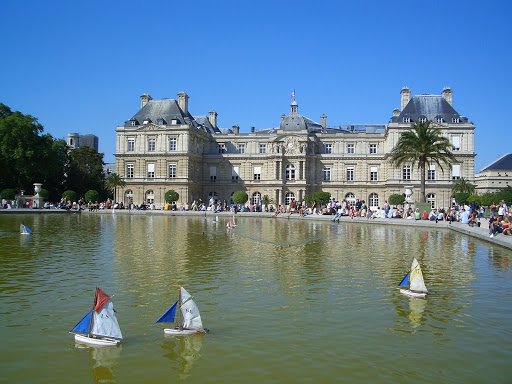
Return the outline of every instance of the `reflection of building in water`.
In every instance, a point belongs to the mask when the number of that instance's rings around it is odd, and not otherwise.
[[[176,370],[181,379],[188,377],[196,360],[200,357],[200,352],[202,345],[204,335],[200,334],[185,337],[167,336],[161,346],[164,352],[163,356],[171,361],[172,363],[173,370]]]
[[[511,261],[509,256],[504,249],[498,248],[488,247],[488,256],[492,266],[494,266],[497,270],[505,272],[510,270],[511,266]]]

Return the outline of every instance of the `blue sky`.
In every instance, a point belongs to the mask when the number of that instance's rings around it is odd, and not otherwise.
[[[512,64],[511,1],[301,1],[173,1],[3,1],[0,30],[3,40],[0,64],[0,101],[14,109],[37,117],[47,132],[58,138],[65,138],[68,132],[97,134],[105,162],[114,162],[115,128],[138,112],[141,94],[148,93],[155,98],[175,98],[178,92],[186,91],[190,97],[189,108],[193,115],[205,115],[211,110],[217,111],[219,127],[241,126],[241,132],[249,132],[251,126],[261,129],[278,126],[280,114],[289,113],[290,93],[294,88],[300,113],[317,121],[324,112],[329,125],[375,123],[386,125],[394,108],[400,107],[400,89],[409,86],[413,94],[440,94],[444,86],[452,87],[454,108],[475,124],[476,171],[512,149],[507,116],[511,109]]]

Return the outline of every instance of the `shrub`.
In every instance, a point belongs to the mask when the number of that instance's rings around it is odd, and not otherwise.
[[[234,192],[232,199],[235,204],[245,204],[248,200],[248,196],[246,192],[242,191],[236,191],[238,192]]]
[[[166,202],[170,203],[178,201],[179,197],[179,195],[176,191],[172,190],[170,190],[165,193],[164,198]]]
[[[42,201],[47,201],[49,198],[50,194],[48,190],[41,188],[41,190],[39,192],[39,197],[40,197],[44,200]]]
[[[67,190],[63,192],[62,197],[63,198],[68,200],[72,202],[76,202],[77,200],[77,194],[75,191],[69,190]]]
[[[99,195],[98,191],[94,190],[90,190],[85,193],[85,198],[86,202],[95,202],[99,200]]]
[[[14,200],[15,198],[15,190],[10,188],[5,188],[7,189],[3,189],[0,193],[0,198],[10,200]]]
[[[469,199],[470,194],[465,192],[454,193],[454,197],[457,204],[463,204],[468,202],[468,197]]]
[[[330,197],[330,193],[326,192],[319,191],[314,193],[313,192],[312,199],[316,201],[319,206],[326,205],[329,201]]]
[[[402,194],[391,194],[388,199],[389,204],[395,206],[399,205],[403,205],[405,201],[405,196]]]

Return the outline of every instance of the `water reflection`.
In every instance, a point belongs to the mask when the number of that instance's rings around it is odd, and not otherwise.
[[[200,334],[187,336],[176,336],[166,335],[164,340],[161,345],[163,352],[163,356],[171,362],[172,369],[176,371],[181,379],[188,377],[196,361],[199,359],[204,335]]]
[[[423,314],[425,310],[428,300],[419,298],[409,298],[409,313],[408,317],[412,328],[419,328],[422,324]]]
[[[115,369],[121,356],[122,349],[121,345],[114,347],[97,347],[89,346],[79,343],[75,343],[75,348],[87,350],[90,354],[91,358],[91,370],[94,383],[118,383],[115,374]]]

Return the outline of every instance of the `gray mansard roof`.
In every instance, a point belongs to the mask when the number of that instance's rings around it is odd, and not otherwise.
[[[490,171],[511,171],[512,169],[512,153],[508,153],[496,160],[492,163],[484,168],[479,172]]]
[[[129,127],[132,126],[131,122],[135,121],[136,126],[151,122],[152,123],[162,125],[171,124],[171,120],[176,120],[176,124],[188,124],[198,129],[202,129],[213,134],[219,130],[214,128],[206,117],[202,116],[195,118],[189,113],[184,113],[179,106],[177,101],[174,99],[161,99],[159,100],[149,100],[146,105],[139,110],[131,119],[125,122],[125,127]]]
[[[452,119],[459,119],[460,122],[467,122],[467,118],[461,117],[457,111],[440,95],[417,95],[412,97],[408,103],[398,116],[391,117],[391,122],[403,122],[405,118],[409,118],[409,122],[418,122],[422,118],[432,121],[436,121],[440,118],[442,118],[444,122],[449,123],[453,121]]]

